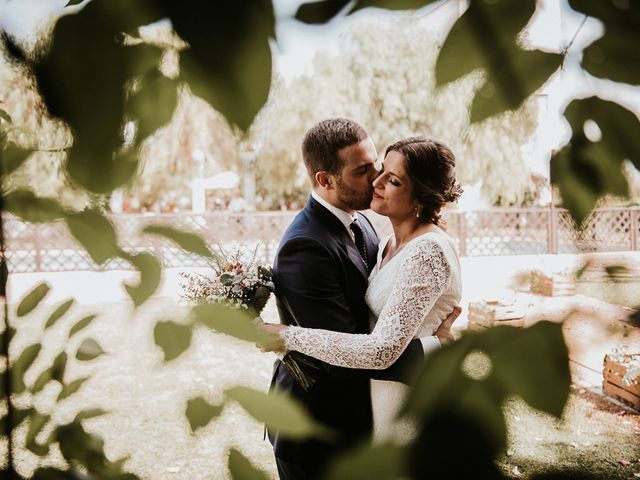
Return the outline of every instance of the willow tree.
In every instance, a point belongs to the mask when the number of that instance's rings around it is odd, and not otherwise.
[[[435,68],[439,50],[438,42],[424,26],[411,15],[395,20],[377,21],[363,20],[350,25],[349,31],[341,39],[341,51],[337,54],[316,53],[313,64],[313,73],[293,79],[287,84],[281,79],[274,84],[269,100],[256,119],[249,133],[258,150],[257,174],[261,196],[279,198],[296,196],[301,203],[308,193],[309,187],[301,161],[300,140],[308,128],[324,118],[342,116],[354,119],[362,124],[372,136],[381,155],[388,145],[401,138],[414,135],[427,135],[444,140],[458,156],[457,174],[463,182],[469,184],[482,180],[485,195],[494,204],[520,204],[535,187],[521,149],[534,133],[537,125],[537,107],[535,96],[514,111],[505,112],[479,124],[470,125],[470,106],[483,80],[480,72],[473,72],[442,89],[436,87]]]

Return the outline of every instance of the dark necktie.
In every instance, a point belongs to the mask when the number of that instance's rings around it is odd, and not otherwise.
[[[350,225],[351,231],[353,232],[355,244],[363,261],[366,268],[368,269],[367,253],[366,246],[362,229],[358,222],[358,220],[354,220]]]

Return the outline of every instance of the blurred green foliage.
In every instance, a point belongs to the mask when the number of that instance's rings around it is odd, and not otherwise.
[[[7,52],[32,71],[49,112],[71,128],[74,142],[67,153],[65,168],[70,178],[89,193],[106,194],[130,182],[138,170],[139,148],[144,139],[170,121],[177,104],[177,89],[184,85],[245,132],[265,102],[270,89],[272,61],[269,43],[275,36],[275,17],[270,0],[246,0],[221,4],[202,0],[92,0],[77,12],[58,19],[48,47],[35,55],[27,54],[9,38],[3,38]],[[568,359],[560,325],[543,322],[527,329],[497,328],[478,334],[465,334],[461,340],[437,352],[419,372],[405,410],[415,418],[419,432],[415,442],[404,446],[364,446],[335,465],[328,478],[424,478],[502,478],[493,460],[507,444],[502,401],[517,394],[534,407],[557,416],[561,415],[569,389]],[[445,40],[436,68],[437,82],[444,85],[480,67],[487,75],[471,107],[471,121],[478,122],[522,104],[561,65],[562,55],[524,49],[517,38],[535,10],[535,1],[473,0]],[[593,98],[574,101],[565,112],[573,132],[571,143],[552,160],[553,180],[578,223],[605,193],[625,194],[626,182],[619,171],[625,158],[640,167],[638,119],[622,105]],[[122,470],[126,459],[111,462],[105,457],[102,439],[83,430],[82,420],[105,412],[82,412],[70,423],[56,426],[46,440],[38,437],[51,418],[34,407],[16,409],[11,394],[41,391],[48,382],[60,383],[59,403],[79,390],[89,377],[65,379],[67,355],[63,350],[30,386],[23,380],[43,347],[38,341],[22,351],[11,363],[10,375],[3,375],[3,393],[10,407],[4,421],[6,433],[28,419],[26,448],[43,457],[56,442],[69,467],[65,469],[43,467],[34,472],[33,479],[71,478],[136,479]],[[73,211],[28,189],[2,192],[2,209],[31,222],[65,221],[73,236],[98,265],[118,256],[132,263],[142,275],[138,284],[126,286],[135,306],[143,305],[160,283],[160,265],[152,254],[124,252],[113,224],[98,210]],[[640,2],[569,0],[574,9],[602,20],[606,33],[584,51],[583,67],[594,75],[638,85],[638,49],[630,48],[640,37]],[[190,327],[200,324],[254,343],[264,340],[248,317],[214,306],[200,306],[193,309],[188,323],[159,322],[153,336],[169,362],[191,345]],[[308,417],[304,409],[287,398],[238,387],[226,391],[227,401],[235,401],[257,419],[297,438],[334,435]],[[326,23],[342,10],[349,14],[370,6],[393,9],[415,9],[432,1],[345,1],[327,0],[301,6],[296,18],[311,23]],[[167,18],[183,42],[177,75],[165,75],[160,67],[161,48],[140,42],[139,27]],[[31,152],[7,141],[12,117],[0,110],[0,174],[4,178],[26,162]],[[193,431],[211,422],[224,407],[199,398],[189,401],[185,410]],[[210,257],[208,246],[191,234],[154,225],[147,233],[168,237],[184,249]],[[239,451],[231,450],[228,466],[234,478],[265,478]],[[42,283],[21,301],[15,314],[21,317],[37,307],[50,288]],[[86,339],[76,353],[78,360],[90,361],[105,353],[95,340]],[[492,368],[483,376],[468,375],[469,355],[487,360]],[[72,299],[49,315],[49,327],[71,309]],[[584,132],[587,119],[595,123],[602,134],[597,138]],[[7,323],[3,336],[3,353],[6,360],[12,330]],[[86,327],[95,317],[80,319],[69,335]],[[11,461],[1,475],[18,479]]]

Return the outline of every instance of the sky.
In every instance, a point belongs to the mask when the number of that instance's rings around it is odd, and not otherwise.
[[[612,82],[591,77],[580,69],[580,51],[603,34],[604,30],[599,21],[574,12],[568,6],[567,0],[538,0],[538,8],[527,29],[530,43],[535,48],[559,52],[574,39],[563,69],[555,74],[540,91],[540,107],[539,129],[529,143],[523,147],[523,154],[526,158],[528,167],[547,177],[549,173],[549,156],[552,149],[558,149],[567,142],[570,136],[570,128],[562,116],[562,112],[571,99],[597,94],[603,98],[617,101],[633,111],[640,112],[640,87],[616,84]],[[341,14],[326,25],[310,26],[297,21],[293,17],[297,9],[306,0],[273,0],[277,20],[276,27],[277,42],[272,43],[275,67],[287,81],[299,75],[313,73],[312,59],[316,52],[323,52],[337,55],[340,51],[343,33],[363,19],[385,18],[404,14],[368,8],[349,16]],[[0,0],[0,27],[20,38],[27,38],[53,13],[63,8],[68,0]],[[444,40],[455,19],[465,10],[467,0],[439,0],[417,12],[420,21],[436,38]]]

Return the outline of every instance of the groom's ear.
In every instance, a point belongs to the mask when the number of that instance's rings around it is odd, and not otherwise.
[[[330,176],[330,175],[326,173],[328,172],[320,171],[315,174],[315,179],[318,184],[321,187],[327,189],[332,189],[333,187],[333,182]]]

